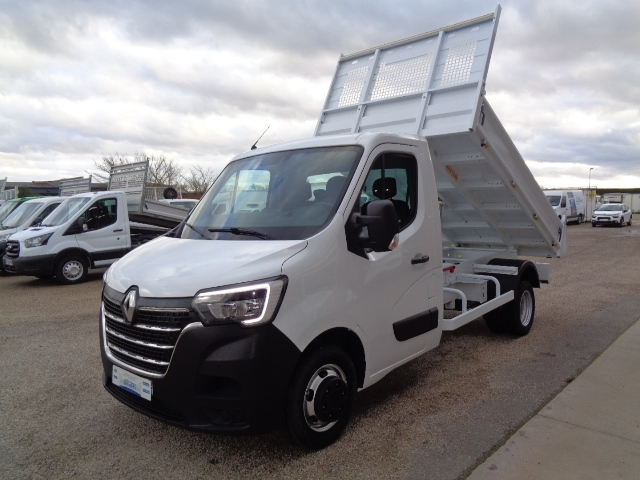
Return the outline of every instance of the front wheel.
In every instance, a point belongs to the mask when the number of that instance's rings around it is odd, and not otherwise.
[[[69,255],[59,262],[56,268],[56,277],[58,281],[64,284],[72,284],[81,282],[86,278],[88,271],[88,264],[83,258],[77,255]]]
[[[629,226],[633,225],[632,224],[632,217],[631,215],[627,224]]]
[[[355,368],[350,357],[339,347],[330,345],[321,347],[313,351],[303,359],[295,372],[288,391],[286,403],[286,421],[289,432],[295,441],[303,447],[316,450],[330,445],[342,434],[350,418],[353,409],[357,389]]]
[[[592,227],[596,227],[596,223],[594,222],[592,222]]]
[[[621,217],[619,222],[617,226],[620,228],[624,226],[624,219],[625,218]]]

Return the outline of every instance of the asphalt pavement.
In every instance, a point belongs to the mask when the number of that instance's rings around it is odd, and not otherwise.
[[[640,473],[640,319],[624,333],[573,381],[510,438],[482,464],[473,471],[468,480],[498,479],[502,480],[567,479],[639,479]]]

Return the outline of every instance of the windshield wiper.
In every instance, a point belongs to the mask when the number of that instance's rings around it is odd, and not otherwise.
[[[202,237],[208,240],[211,240],[211,238],[207,236],[207,235],[203,233],[197,228],[186,222],[184,224],[200,235]]]
[[[268,234],[249,229],[237,228],[216,228],[208,229],[209,232],[226,232],[231,233],[235,235],[243,235],[252,236],[260,238],[264,240],[274,240],[274,238]]]

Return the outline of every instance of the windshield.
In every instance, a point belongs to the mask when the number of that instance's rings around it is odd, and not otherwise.
[[[231,162],[223,171],[188,219],[182,233],[182,238],[199,239],[252,240],[266,239],[291,240],[307,238],[317,233],[330,221],[338,207],[362,153],[362,148],[357,146],[342,146],[288,151],[265,154]]]
[[[70,198],[64,202],[42,221],[41,226],[57,226],[66,222],[87,203],[91,199],[88,197],[83,197],[79,198]]]
[[[554,207],[559,205],[561,200],[561,196],[559,195],[548,195],[547,198],[548,198],[551,205],[554,206]]]
[[[622,207],[621,205],[613,204],[606,204],[601,206],[596,210],[599,211],[622,211]]]
[[[38,210],[42,207],[42,203],[39,202],[35,203],[27,202],[22,204],[12,212],[7,217],[2,223],[2,228],[15,228],[21,226],[25,222]]]
[[[2,222],[15,208],[21,204],[20,202],[10,201],[8,201],[0,205],[0,222]]]

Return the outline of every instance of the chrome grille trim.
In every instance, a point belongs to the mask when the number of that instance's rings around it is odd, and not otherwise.
[[[133,373],[149,378],[163,378],[166,374],[174,354],[175,347],[184,333],[195,328],[204,328],[201,322],[191,322],[190,311],[185,308],[167,308],[141,307],[137,313],[143,312],[145,317],[143,323],[131,324],[123,319],[120,313],[121,303],[111,298],[105,293],[101,302],[100,319],[104,351],[108,359],[113,363]],[[158,315],[158,325],[150,325],[154,315]],[[151,355],[158,358],[150,358],[144,354],[145,350]],[[162,326],[167,322],[172,326]],[[172,315],[178,315],[173,318],[166,318]],[[126,348],[127,344],[131,346],[130,350]],[[166,342],[158,341],[164,338]]]
[[[125,340],[129,342],[148,347],[152,348],[165,349],[173,349],[175,346],[169,345],[157,344],[149,342],[145,342],[134,339],[125,335],[119,333],[113,330],[106,326],[106,332],[121,339]]]
[[[146,307],[142,307],[138,310],[141,312],[160,313],[189,313],[189,310],[185,308],[166,308]]]
[[[138,360],[150,363],[161,366],[168,366],[170,362],[164,362],[158,361],[137,355],[133,354],[113,345],[109,343],[109,348],[128,357],[134,358]],[[130,366],[126,368],[131,368]]]
[[[138,328],[146,330],[164,332],[178,332],[182,330],[180,328],[170,327],[164,327],[152,326],[144,324],[134,324],[135,327]]]
[[[110,319],[124,324],[126,323],[124,319],[116,316],[107,311],[105,311],[104,314],[106,317]]]

